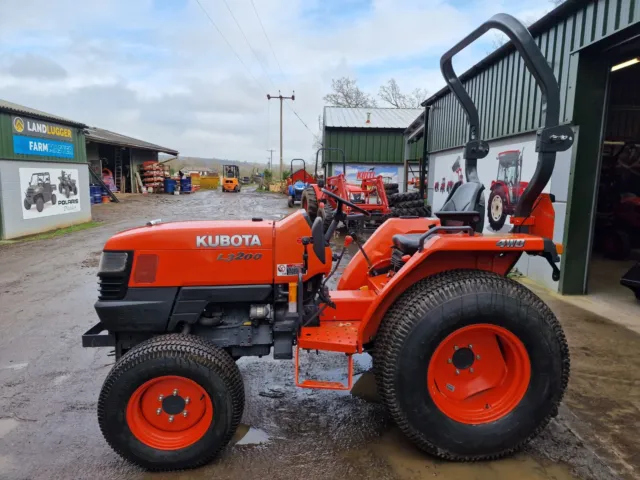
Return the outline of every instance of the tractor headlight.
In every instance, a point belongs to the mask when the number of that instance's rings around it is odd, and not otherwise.
[[[106,251],[102,253],[98,273],[119,273],[124,272],[127,266],[128,254],[127,252],[110,252]]]

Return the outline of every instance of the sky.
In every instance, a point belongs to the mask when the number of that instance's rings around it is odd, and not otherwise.
[[[554,8],[547,0],[290,0],[199,0],[209,19],[196,0],[3,0],[0,4],[0,98],[175,149],[183,155],[266,162],[269,148],[274,148],[274,164],[279,155],[279,101],[267,99],[266,94],[290,96],[295,89],[295,102],[286,101],[283,117],[285,162],[294,157],[313,158],[314,135],[320,135],[319,121],[324,105],[323,96],[329,92],[332,79],[346,76],[355,77],[363,90],[376,96],[380,86],[394,77],[403,91],[409,92],[418,86],[434,93],[445,84],[439,70],[439,59],[443,52],[494,13],[505,12],[530,23]],[[461,73],[492,51],[493,38],[488,34],[454,58],[454,68]]]

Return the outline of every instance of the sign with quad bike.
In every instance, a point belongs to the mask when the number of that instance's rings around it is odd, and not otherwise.
[[[496,232],[507,232],[512,228],[508,218],[514,214],[516,205],[534,173],[537,161],[537,154],[535,150],[535,135],[491,143],[489,154],[483,159],[478,160],[477,167],[479,179],[484,184],[485,212],[484,230],[489,233]],[[433,172],[430,176],[429,188],[433,188],[433,211],[438,211],[445,202],[457,182],[466,182],[465,169],[465,162],[462,156],[462,149],[434,156]],[[548,184],[543,192],[549,192]]]
[[[81,193],[78,186],[78,169],[64,169],[44,167],[40,168],[19,168],[21,202],[24,220],[48,216],[79,212],[81,208]]]

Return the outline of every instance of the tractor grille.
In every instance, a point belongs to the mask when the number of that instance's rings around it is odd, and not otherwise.
[[[128,281],[128,277],[120,276],[118,277],[110,275],[109,276],[103,275],[99,275],[99,284],[98,288],[99,292],[98,300],[118,300],[123,298],[126,294]]]

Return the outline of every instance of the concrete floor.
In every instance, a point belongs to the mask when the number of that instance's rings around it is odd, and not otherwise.
[[[253,479],[327,478],[423,480],[428,479],[505,479],[541,480],[638,478],[640,467],[640,358],[640,336],[602,317],[589,313],[543,291],[538,293],[553,308],[566,331],[572,357],[572,374],[567,394],[559,415],[524,451],[508,459],[477,464],[460,464],[438,461],[416,450],[392,425],[377,399],[368,354],[355,358],[356,382],[351,393],[301,390],[294,386],[292,362],[243,357],[238,363],[245,383],[247,401],[241,427],[233,443],[216,462],[196,471],[149,475],[127,463],[111,450],[101,436],[96,420],[96,402],[102,383],[114,360],[107,349],[81,349],[80,335],[97,321],[92,307],[96,297],[96,271],[103,242],[117,231],[141,225],[150,219],[239,219],[259,216],[276,220],[291,212],[283,196],[244,191],[233,195],[205,191],[189,196],[136,196],[120,204],[101,205],[94,209],[95,218],[104,222],[101,227],[52,239],[0,246],[0,386],[0,479],[15,480],[89,478],[95,479],[190,478]],[[313,355],[313,371],[341,375],[345,360]]]

